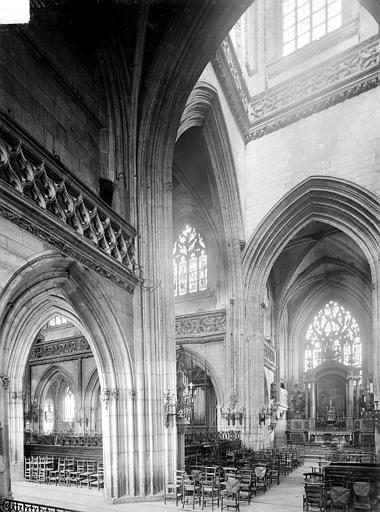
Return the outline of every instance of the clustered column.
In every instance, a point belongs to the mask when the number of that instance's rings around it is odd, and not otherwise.
[[[0,499],[12,496],[11,495],[10,472],[9,446],[8,443],[8,392],[10,380],[7,376],[0,376]]]

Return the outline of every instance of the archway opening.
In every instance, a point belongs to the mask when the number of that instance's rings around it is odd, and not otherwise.
[[[82,331],[65,316],[55,313],[39,332],[31,348],[27,362],[23,381],[24,409],[24,453],[25,457],[24,479],[47,483],[57,477],[59,459],[65,460],[70,466],[65,474],[60,474],[57,482],[67,484],[72,477],[80,487],[82,480],[87,480],[87,488],[97,484],[98,489],[103,488],[104,482],[98,482],[98,468],[103,472],[102,421],[100,394],[100,384],[95,360],[89,344]],[[77,461],[95,464],[94,474],[81,478],[79,474],[73,477],[73,472],[77,471]],[[29,471],[29,466],[38,456],[40,464],[36,471]],[[50,465],[48,472],[43,462],[48,460]]]

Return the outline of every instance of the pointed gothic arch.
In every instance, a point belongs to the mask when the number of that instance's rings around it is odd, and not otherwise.
[[[103,457],[105,468],[105,491],[107,500],[125,493],[134,494],[135,484],[132,471],[126,471],[135,465],[134,450],[134,403],[126,389],[133,389],[134,375],[128,345],[112,305],[103,291],[96,275],[82,268],[76,263],[56,253],[49,252],[25,264],[9,281],[0,295],[0,351],[7,356],[1,359],[0,373],[7,374],[10,380],[10,389],[12,393],[20,393],[22,389],[22,377],[31,346],[40,330],[54,314],[62,314],[83,332],[91,347],[95,359],[102,391],[107,393],[107,401],[103,408]],[[132,419],[128,423],[128,435],[124,434],[126,439],[126,445],[120,452],[126,451],[127,456],[120,456],[118,447],[113,440],[119,438],[124,427],[121,420],[114,418],[122,418],[125,414]],[[17,451],[18,457],[23,456],[23,438],[15,442],[21,446]],[[127,479],[123,478],[125,489],[120,488],[120,478],[126,473]],[[13,431],[11,422],[10,435],[20,435]],[[118,396],[124,396],[123,400],[118,400]],[[22,417],[21,408],[18,415]]]
[[[246,319],[247,344],[244,362],[248,374],[248,363],[252,358],[252,345],[256,346],[255,357],[262,361],[264,360],[263,348],[260,342],[263,322],[263,311],[260,306],[265,295],[265,289],[271,269],[283,249],[296,233],[313,221],[317,221],[332,225],[350,237],[362,250],[367,260],[370,269],[373,286],[372,301],[372,312],[373,340],[378,339],[380,332],[379,298],[380,294],[379,280],[380,272],[379,264],[380,244],[380,206],[376,195],[362,187],[346,180],[322,176],[312,176],[302,182],[284,196],[282,200],[271,209],[253,233],[243,255],[243,261],[245,280],[245,297],[247,314]],[[263,371],[253,372],[246,389],[259,390]],[[245,399],[251,402],[253,408],[258,406],[263,398],[260,392],[256,391]],[[374,367],[379,367],[380,357],[378,345],[373,343]],[[377,379],[377,390],[380,384],[378,374]]]

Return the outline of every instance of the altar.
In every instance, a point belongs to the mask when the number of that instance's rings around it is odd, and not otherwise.
[[[354,437],[352,431],[333,431],[309,430],[307,433],[307,442],[310,443],[323,445],[344,446],[342,445],[352,444]]]

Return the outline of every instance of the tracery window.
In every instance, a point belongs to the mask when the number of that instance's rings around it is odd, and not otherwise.
[[[308,329],[306,334],[305,351],[305,370],[313,368],[324,362],[332,361],[336,361],[346,365],[351,365],[360,367],[362,362],[362,347],[359,327],[357,322],[350,312],[336,302],[330,301],[325,306],[314,318]]]
[[[207,254],[204,241],[200,234],[191,226],[187,225],[174,244],[173,253],[174,279],[174,296],[180,296],[205,290],[207,289]]]
[[[317,40],[336,29],[342,25],[342,0],[283,0],[282,5],[282,15],[283,55],[285,56],[291,53],[313,41]]]
[[[63,418],[65,422],[70,422],[74,421],[75,413],[75,401],[74,396],[70,387],[67,387],[66,390],[64,398],[63,406]]]

